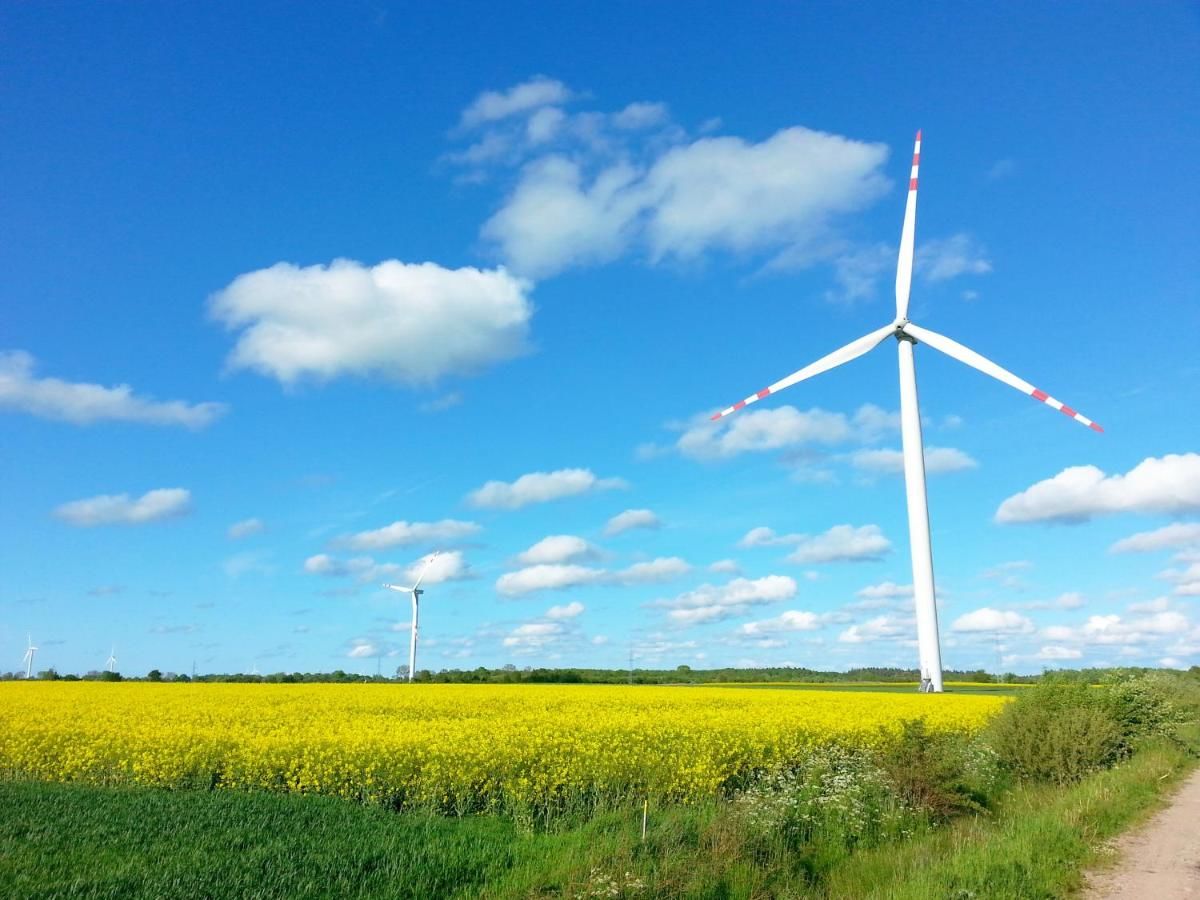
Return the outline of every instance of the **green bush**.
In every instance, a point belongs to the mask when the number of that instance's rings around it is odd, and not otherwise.
[[[1001,787],[999,759],[991,748],[967,735],[951,732],[931,732],[922,720],[904,721],[898,739],[888,744],[888,749],[879,755],[879,764],[903,804],[922,811],[935,821],[943,821],[960,814],[985,810]]]
[[[1004,765],[1017,776],[1062,783],[1077,781],[1093,771],[1112,765],[1129,751],[1128,729],[1117,720],[1117,704],[1105,689],[1091,687],[1078,681],[1048,677],[1035,686],[1024,691],[994,719],[985,737]]]
[[[1181,678],[1165,674],[1152,672],[1132,675],[1123,673],[1112,674],[1099,688],[1103,705],[1122,730],[1122,754],[1129,755],[1139,740],[1155,737],[1172,737],[1178,727],[1185,719],[1183,707],[1186,703],[1185,687]]]

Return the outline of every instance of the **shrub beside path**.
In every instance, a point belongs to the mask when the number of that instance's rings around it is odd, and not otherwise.
[[[1168,806],[1143,826],[1120,837],[1113,845],[1120,858],[1115,868],[1094,873],[1089,877],[1089,889],[1086,895],[1089,900],[1125,900],[1129,898],[1160,900],[1181,900],[1200,897],[1200,770],[1189,777]]]

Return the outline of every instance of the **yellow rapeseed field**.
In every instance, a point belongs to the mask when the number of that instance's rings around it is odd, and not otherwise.
[[[754,772],[796,760],[816,744],[878,746],[906,719],[921,718],[934,730],[976,731],[1007,701],[1003,697],[664,687],[492,685],[197,684],[10,682],[0,684],[0,777],[119,784],[309,792],[455,812],[516,809],[545,813],[575,803],[598,804],[633,796],[687,801],[713,796]]]

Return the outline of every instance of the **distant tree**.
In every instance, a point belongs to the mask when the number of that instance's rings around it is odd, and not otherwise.
[[[153,682],[161,682],[163,679],[163,675],[161,671],[156,668],[149,671],[147,675],[147,680]]]

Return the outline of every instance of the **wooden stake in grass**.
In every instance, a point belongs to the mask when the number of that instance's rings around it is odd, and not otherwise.
[[[645,841],[647,828],[648,804],[648,798],[644,800],[641,837],[643,842]]]

